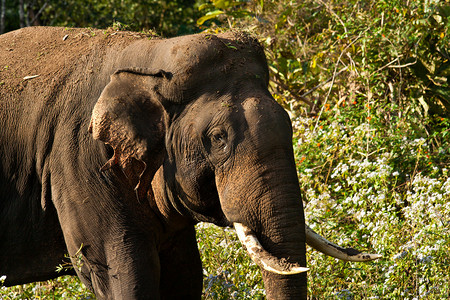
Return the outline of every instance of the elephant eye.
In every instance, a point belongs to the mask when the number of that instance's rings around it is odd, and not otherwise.
[[[232,145],[230,142],[228,131],[222,127],[214,127],[207,131],[205,135],[203,141],[205,149],[208,154],[210,160],[215,166],[220,165],[226,162],[230,156],[232,152]]]
[[[212,144],[217,147],[221,147],[226,148],[227,146],[227,135],[225,131],[218,129],[217,130],[213,130],[210,135]]]
[[[211,129],[206,133],[207,140],[206,138],[205,144],[206,150],[211,153],[215,153],[217,155],[221,155],[220,152],[223,154],[229,150],[228,143],[229,145],[228,138],[228,134],[226,130],[224,128],[220,127],[216,127]]]

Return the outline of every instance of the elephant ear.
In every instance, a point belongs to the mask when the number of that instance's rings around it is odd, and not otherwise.
[[[161,70],[133,69],[121,69],[111,76],[111,81],[103,90],[93,110],[89,130],[94,139],[98,139],[111,146],[115,153],[100,170],[104,171],[114,166],[118,166],[128,180],[131,186],[135,189],[138,200],[141,201],[146,198],[148,191],[153,198],[151,183],[154,175],[163,162],[165,153],[164,141],[166,124],[166,112],[158,98],[157,88],[161,80],[170,80],[170,74]]]

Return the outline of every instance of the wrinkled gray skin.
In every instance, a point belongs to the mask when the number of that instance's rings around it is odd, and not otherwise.
[[[195,237],[194,225],[201,220],[221,226],[231,226],[235,222],[243,223],[254,231],[265,249],[274,255],[305,266],[305,229],[302,205],[291,141],[292,130],[288,115],[268,93],[268,69],[263,51],[257,42],[243,34],[216,35],[198,35],[162,40],[137,39],[116,45],[112,36],[105,42],[99,37],[80,37],[87,49],[62,63],[55,63],[55,70],[31,80],[22,89],[2,90],[0,102],[0,245],[0,275],[7,275],[6,284],[11,285],[56,277],[55,269],[67,252],[73,257],[81,246],[82,266],[76,273],[99,299],[199,299],[202,291],[202,269]],[[262,271],[268,299],[306,299],[306,273],[294,275],[277,275]],[[33,28],[0,37],[0,42],[20,41],[20,34],[28,32],[61,43],[66,31],[53,28]],[[52,62],[52,47],[48,47],[47,62]],[[32,70],[17,77],[34,74]]]

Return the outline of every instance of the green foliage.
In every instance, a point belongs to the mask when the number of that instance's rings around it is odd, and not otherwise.
[[[81,252],[82,249],[84,245],[82,243],[80,247],[77,251],[72,257],[68,254],[65,255],[65,258],[71,259],[69,260],[71,261],[60,264],[56,267],[56,271],[59,272],[66,271],[75,268],[79,270],[80,272],[83,265],[83,256]]]
[[[85,286],[81,283],[77,277],[69,276],[63,276],[56,279],[43,282],[39,282],[11,287],[7,288],[0,285],[0,299],[5,300],[35,299],[60,300],[80,300],[95,299],[95,296],[87,290]]]
[[[309,281],[309,297],[334,297],[397,299],[418,298],[437,299],[449,298],[450,292],[447,283],[450,279],[450,260],[446,254],[450,246],[450,210],[447,204],[450,199],[449,152],[450,143],[448,126],[431,137],[423,137],[426,125],[419,122],[421,118],[401,115],[396,105],[365,107],[358,104],[326,110],[319,122],[310,118],[299,118],[295,124],[298,129],[294,146],[298,164],[299,177],[306,204],[305,211],[307,221],[314,230],[343,246],[363,249],[384,255],[381,260],[370,263],[347,263],[335,260],[313,251],[308,251]],[[440,122],[448,124],[449,119],[441,118]]]
[[[403,1],[326,1],[314,0],[293,2],[270,0],[261,5],[259,1],[249,1],[238,9],[248,12],[254,18],[238,18],[231,15],[235,7],[228,7],[223,11],[227,16],[229,26],[244,28],[256,34],[265,45],[272,73],[272,88],[279,101],[295,114],[317,114],[325,103],[352,102],[356,96],[371,97],[374,101],[385,100],[398,103],[402,109],[408,108],[411,101],[421,103],[425,113],[444,115],[449,113],[449,102],[448,81],[450,69],[449,52],[449,1],[442,2],[414,1],[407,6]],[[406,85],[406,81],[415,84]]]
[[[25,14],[24,25],[40,25],[53,26],[106,28],[117,22],[128,25],[129,30],[140,31],[157,30],[158,33],[164,36],[172,36],[197,32],[196,19],[201,16],[198,7],[204,0],[187,0],[167,1],[147,0],[138,2],[130,0],[66,0],[62,1],[56,0],[25,0],[24,10]],[[19,0],[8,1],[6,16],[6,31],[19,28]]]
[[[251,11],[242,8],[242,5],[246,3],[243,1],[237,1],[217,0],[213,0],[209,3],[205,3],[199,6],[199,10],[203,10],[208,11],[204,16],[200,17],[197,21],[197,25],[203,25],[206,21],[214,19],[220,20],[219,23],[224,23],[225,19],[230,20],[229,18],[241,18],[253,15]],[[262,6],[262,0],[261,3]]]
[[[202,223],[197,226],[197,239],[202,258],[204,277],[204,290],[203,294],[205,299],[264,299],[265,292],[263,286],[261,274],[259,269],[249,258],[246,252],[242,247],[234,231],[230,229],[222,229],[212,225]]]

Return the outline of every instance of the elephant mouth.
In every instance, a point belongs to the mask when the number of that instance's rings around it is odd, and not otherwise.
[[[259,266],[265,270],[273,273],[285,275],[292,275],[308,271],[309,269],[301,266],[296,263],[289,263],[286,258],[280,258],[276,257],[263,248],[255,234],[251,229],[241,223],[233,223],[234,227],[240,241],[244,246],[249,254],[250,258]],[[309,226],[305,225],[306,242],[315,249],[325,254],[342,260],[359,262],[375,260],[381,257],[381,255],[364,253],[352,248],[343,248],[327,240],[312,230]]]

